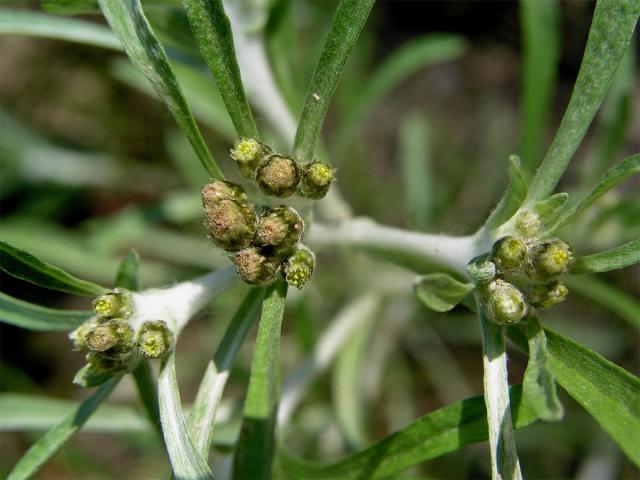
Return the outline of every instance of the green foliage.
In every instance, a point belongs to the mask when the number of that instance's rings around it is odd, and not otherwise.
[[[243,423],[239,441],[236,447],[233,471],[233,478],[272,478],[272,466],[275,449],[275,427],[280,389],[280,344],[281,326],[283,319],[287,285],[283,280],[279,280],[266,290],[252,362],[251,375],[243,412]]]
[[[445,312],[452,309],[476,287],[471,283],[462,283],[447,274],[441,273],[429,274],[417,278],[414,287],[416,295],[421,302],[429,308],[437,312]]]
[[[0,268],[11,275],[15,277],[46,288],[81,295],[93,296],[106,293],[107,289],[90,282],[76,278],[59,268],[45,262],[25,251],[14,247],[4,241],[0,241]]]
[[[622,268],[639,263],[640,263],[640,240],[635,240],[615,248],[602,252],[578,258],[575,264],[571,269],[571,273],[576,274],[581,274],[599,272],[605,272]]]
[[[520,157],[513,155],[508,158],[509,164],[509,184],[506,191],[495,210],[492,212],[487,221],[484,228],[491,230],[501,225],[511,218],[518,210],[525,198],[527,193],[527,182],[524,174],[521,169]]]
[[[76,328],[93,315],[93,311],[68,311],[48,308],[17,299],[0,292],[0,321],[26,329],[42,331],[69,331]]]
[[[153,32],[142,10],[139,0],[125,0],[121,2],[113,2],[106,0],[99,0],[100,7],[113,30],[120,40],[132,63],[141,70],[156,92],[164,101],[185,135],[189,140],[200,161],[213,178],[223,179],[223,175],[216,163],[204,141],[176,78],[166,53]]]
[[[316,146],[325,116],[334,93],[342,70],[352,49],[355,44],[373,6],[374,0],[341,0],[332,22],[309,87],[303,110],[299,121],[294,144],[294,154],[299,161],[306,162],[313,160]]]

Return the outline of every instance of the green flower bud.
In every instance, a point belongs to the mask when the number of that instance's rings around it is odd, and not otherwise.
[[[487,308],[489,316],[494,322],[503,325],[514,324],[520,321],[527,313],[527,305],[524,296],[520,290],[510,283],[497,279],[488,284],[487,289]]]
[[[296,162],[290,157],[278,154],[271,154],[262,159],[258,166],[256,177],[257,183],[262,192],[266,195],[284,198],[294,194],[298,185],[300,178],[300,170]]]
[[[115,373],[126,368],[125,362],[118,359],[108,357],[100,353],[91,351],[87,354],[85,358],[91,369],[94,375],[110,373]]]
[[[534,280],[548,280],[558,276],[568,271],[573,261],[573,254],[567,243],[557,239],[541,242],[533,247],[529,255],[529,260],[527,264],[527,275]]]
[[[205,209],[209,208],[213,204],[223,199],[229,199],[245,203],[249,201],[243,189],[240,185],[230,182],[218,180],[214,180],[202,188],[201,193],[202,202]]]
[[[249,179],[255,178],[256,170],[261,159],[272,152],[271,148],[264,144],[252,138],[237,139],[233,147],[230,151],[230,157],[236,162],[242,176]]]
[[[314,253],[309,249],[303,246],[301,246],[291,255],[283,265],[283,273],[288,284],[300,289],[309,281],[315,269],[316,261]]]
[[[467,272],[470,279],[477,284],[483,284],[489,282],[494,279],[496,272],[496,266],[490,259],[490,254],[483,254],[472,259],[467,265]]]
[[[211,239],[224,250],[232,252],[240,250],[249,246],[252,242],[256,226],[256,217],[255,213],[248,203],[236,201],[229,198],[223,198],[209,204],[206,209],[205,227],[208,229]]]
[[[126,319],[132,315],[133,311],[133,304],[130,292],[123,289],[115,289],[113,291],[98,297],[94,300],[93,305],[94,311],[103,319],[115,318],[116,317]]]
[[[119,319],[111,319],[88,332],[86,336],[87,345],[92,351],[97,352],[114,359],[124,359],[130,354],[133,346],[133,329],[126,321]]]
[[[558,281],[552,283],[543,285],[533,285],[530,290],[528,295],[531,305],[537,308],[543,309],[550,308],[564,301],[566,298],[569,292],[565,285]]]
[[[527,248],[524,242],[519,238],[512,236],[506,236],[495,242],[492,249],[491,260],[494,262],[497,269],[502,272],[515,271],[521,269],[524,265],[527,254]]]
[[[536,237],[541,233],[542,227],[542,222],[540,216],[534,212],[529,210],[525,210],[520,213],[516,219],[516,229],[523,237],[528,238]]]
[[[141,326],[138,338],[138,348],[143,355],[150,358],[157,358],[167,353],[173,348],[174,340],[173,332],[167,326],[166,322],[160,320],[158,321],[147,321]]]
[[[296,210],[287,206],[280,206],[267,211],[259,218],[253,243],[257,246],[270,246],[274,247],[275,253],[288,253],[295,247],[300,240],[304,229],[304,222]]]
[[[262,249],[254,247],[249,247],[236,253],[234,257],[234,261],[238,275],[247,283],[252,285],[263,286],[269,285],[275,281],[280,264],[277,257],[269,254],[267,249]]]
[[[301,195],[307,198],[316,199],[320,199],[324,197],[328,191],[332,182],[334,181],[334,176],[336,169],[332,168],[328,165],[319,161],[315,161],[303,167],[302,177],[298,188]]]

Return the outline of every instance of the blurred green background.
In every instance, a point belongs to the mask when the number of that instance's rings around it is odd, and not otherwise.
[[[157,286],[193,277],[229,262],[205,237],[197,190],[208,178],[165,108],[121,53],[62,41],[0,35],[0,160],[1,238],[83,278],[111,286],[120,260],[133,247],[141,254],[143,287]],[[338,167],[339,187],[355,213],[402,228],[464,235],[479,227],[505,187],[507,155],[518,151],[521,138],[521,76],[522,42],[517,1],[382,1],[377,3],[342,77],[323,132],[328,157]],[[482,391],[481,340],[476,319],[461,307],[446,315],[429,312],[411,297],[411,274],[366,257],[340,251],[321,251],[316,279],[300,293],[293,294],[285,319],[282,352],[284,379],[310,354],[333,317],[366,291],[378,302],[375,314],[361,323],[333,365],[314,382],[280,439],[284,444],[304,457],[329,460],[381,437],[436,408]],[[567,415],[560,424],[539,423],[515,433],[526,478],[638,478],[638,472],[584,410],[562,392]],[[576,293],[542,320],[635,374],[640,373],[638,330],[606,305],[612,289],[638,298],[640,271],[636,266],[568,286]],[[88,394],[70,383],[76,370],[83,365],[82,355],[72,351],[65,334],[30,332],[0,323],[0,390],[78,400]],[[144,8],[167,49],[211,150],[231,179],[239,179],[226,153],[234,139],[231,123],[192,39],[182,11],[171,1]],[[328,1],[272,2],[265,31],[269,54],[287,101],[296,118],[336,3]],[[100,434],[80,432],[41,472],[38,478],[165,478],[170,470],[158,439],[147,433]],[[635,61],[632,54],[559,188],[573,193],[587,187],[605,168],[639,149],[640,110]],[[614,246],[639,236],[638,180],[632,180],[597,203],[565,236],[583,254]],[[215,301],[192,322],[179,340],[177,363],[183,403],[190,404],[203,371],[247,288],[238,286]],[[544,137],[545,147],[558,126],[577,74],[594,6],[593,1],[561,1],[561,40],[557,84]],[[424,464],[401,478],[484,478],[490,475],[487,445],[480,443]],[[243,348],[227,389],[229,420],[216,439],[219,470],[224,469],[229,443],[238,430],[234,415],[246,390],[254,333]],[[58,309],[87,309],[87,300],[47,291],[0,273],[3,293]],[[454,46],[440,61],[413,60],[393,55],[427,34],[445,33]],[[5,475],[40,432],[0,432],[0,477]],[[137,406],[135,387],[126,379],[109,401]],[[526,356],[514,349],[510,358],[510,383],[520,383]],[[39,10],[39,2],[3,1],[2,8]],[[284,148],[265,118],[256,117],[267,138]],[[104,24],[99,14],[80,17]],[[416,64],[394,77],[404,62]],[[421,196],[420,209],[406,199]]]

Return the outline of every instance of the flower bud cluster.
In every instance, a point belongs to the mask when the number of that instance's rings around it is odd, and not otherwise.
[[[95,373],[114,373],[120,371],[132,371],[143,357],[158,358],[169,352],[174,346],[174,334],[164,321],[160,320],[140,322],[136,320],[131,292],[123,289],[116,289],[95,299],[93,305],[96,315],[88,320],[69,335],[76,349],[85,352],[89,368]]]
[[[568,288],[557,278],[568,271],[573,261],[573,255],[570,247],[564,242],[558,239],[539,240],[522,238],[518,236],[508,235],[494,242],[491,253],[474,258],[468,265],[467,270],[470,278],[479,285],[484,299],[485,307],[490,318],[498,324],[513,324],[523,319],[531,308],[543,309],[552,307],[562,302],[568,294]],[[536,230],[534,219],[525,218],[522,230]]]
[[[264,195],[282,198],[291,197],[295,192],[304,197],[312,199],[320,199],[325,196],[335,178],[335,169],[324,163],[317,161],[306,164],[301,164],[289,156],[280,153],[276,153],[268,146],[252,138],[244,138],[236,141],[230,152],[231,158],[235,161],[242,176],[250,180],[254,180]]]

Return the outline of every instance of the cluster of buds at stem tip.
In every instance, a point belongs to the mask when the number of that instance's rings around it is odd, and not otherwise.
[[[251,180],[255,180],[262,193],[268,196],[283,198],[290,197],[296,192],[304,197],[317,200],[325,196],[335,178],[335,169],[324,163],[316,161],[307,164],[303,164],[284,154],[274,152],[269,146],[252,138],[243,138],[236,141],[230,152],[230,156],[236,163],[242,176]]]
[[[467,273],[472,280],[481,287],[486,308],[490,318],[498,324],[511,324],[520,321],[527,313],[531,307],[539,309],[550,308],[562,302],[568,294],[568,289],[558,278],[561,274],[567,273],[573,261],[573,255],[570,247],[564,242],[558,239],[542,240],[528,239],[510,235],[501,238],[495,242],[490,253],[475,257],[467,266]],[[538,232],[537,219],[530,216],[522,216],[518,228],[529,233]]]
[[[98,374],[110,374],[119,371],[132,371],[143,357],[158,358],[169,352],[174,347],[174,335],[164,320],[142,321],[137,319],[131,292],[123,289],[116,289],[95,299],[93,303],[96,315],[85,322],[70,334],[75,348],[87,353],[86,360],[91,371]]]

